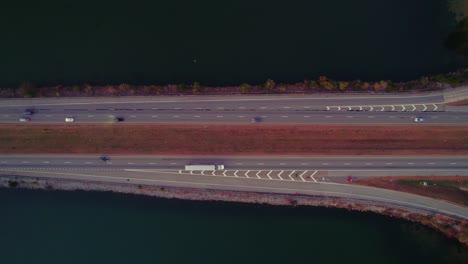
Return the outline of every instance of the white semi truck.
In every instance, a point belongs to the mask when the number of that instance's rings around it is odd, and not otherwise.
[[[185,170],[192,171],[202,171],[206,170],[207,171],[222,170],[224,169],[224,165],[185,165]]]

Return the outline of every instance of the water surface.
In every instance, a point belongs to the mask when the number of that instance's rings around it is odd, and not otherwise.
[[[314,208],[295,208],[208,202],[195,202],[159,199],[148,197],[107,193],[38,191],[0,189],[0,247],[1,263],[188,263],[361,263],[413,263],[468,263],[468,250],[456,242],[420,225],[373,214],[365,214],[336,209]]]
[[[277,0],[243,0],[229,1],[207,0],[140,1],[110,0],[95,1],[87,0],[76,1],[52,0],[47,1],[26,0],[3,2],[0,11],[0,86],[17,85],[22,81],[31,81],[38,84],[75,83],[108,84],[125,82],[134,83],[189,83],[196,81],[206,84],[231,84],[264,82],[268,78],[285,82],[293,82],[325,75],[338,79],[353,79],[376,80],[382,79],[405,80],[432,73],[449,71],[468,64],[467,60],[456,56],[444,47],[445,38],[456,25],[455,15],[449,13],[448,0],[362,0],[358,1],[340,0],[300,0],[289,2]]]

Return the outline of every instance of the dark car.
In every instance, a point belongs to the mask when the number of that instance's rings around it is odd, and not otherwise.
[[[23,114],[26,115],[30,115],[34,114],[34,110],[32,109],[26,109]]]
[[[261,122],[261,118],[259,117],[255,117],[251,119],[251,121],[252,123]]]
[[[116,122],[120,122],[124,121],[124,118],[120,117],[117,117],[113,120]]]
[[[103,156],[105,157],[101,157],[99,158],[103,161],[109,161],[110,159],[110,157],[109,157]]]

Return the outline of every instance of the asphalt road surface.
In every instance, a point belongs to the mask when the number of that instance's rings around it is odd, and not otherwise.
[[[322,124],[402,124],[463,125],[468,122],[468,112],[458,111],[445,111],[444,98],[442,94],[429,94],[427,95],[405,95],[397,96],[393,95],[327,96],[314,95],[294,96],[277,96],[272,95],[254,96],[159,97],[98,98],[70,98],[10,99],[0,99],[0,123],[18,123],[20,117],[24,116],[24,109],[34,109],[34,114],[29,116],[31,120],[30,124],[41,124],[45,123],[58,124],[65,123],[65,117],[73,117],[76,123],[113,123],[116,116],[125,119],[121,124],[132,123],[173,123],[177,124],[192,123],[250,123],[253,117],[260,123],[269,124],[281,123]],[[416,124],[413,120],[417,117],[425,118],[423,122]]]
[[[376,201],[387,204],[414,208],[427,211],[443,213],[468,219],[468,208],[437,200],[404,193],[354,185],[346,181],[351,177],[370,177],[392,175],[396,173],[400,175],[468,175],[468,162],[466,156],[388,157],[306,157],[302,156],[288,157],[254,157],[228,156],[224,157],[156,156],[110,156],[110,161],[106,162],[99,159],[100,155],[1,155],[0,160],[0,174],[9,175],[44,177],[90,181],[184,187],[191,187],[224,190],[254,191],[258,192],[320,195]],[[210,164],[216,163],[225,165],[226,170],[216,171],[184,171],[184,164]]]
[[[421,171],[428,170],[468,170],[468,156],[424,156],[420,157],[410,156],[361,156],[357,157],[349,156],[334,157],[310,156],[287,156],[283,157],[261,156],[194,156],[180,155],[174,156],[142,155],[52,155],[42,154],[44,155],[0,155],[0,167],[57,167],[90,168],[130,168],[153,169],[165,169],[182,170],[186,164],[224,164],[227,170],[272,169],[330,170],[334,169],[347,170],[356,170],[379,169],[385,170],[400,169],[408,169]],[[110,157],[109,161],[105,162],[99,159],[101,157]]]

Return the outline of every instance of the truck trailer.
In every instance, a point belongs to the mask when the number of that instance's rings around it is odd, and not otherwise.
[[[185,170],[192,171],[202,171],[206,170],[209,171],[218,170],[222,170],[224,169],[224,165],[185,165]]]

